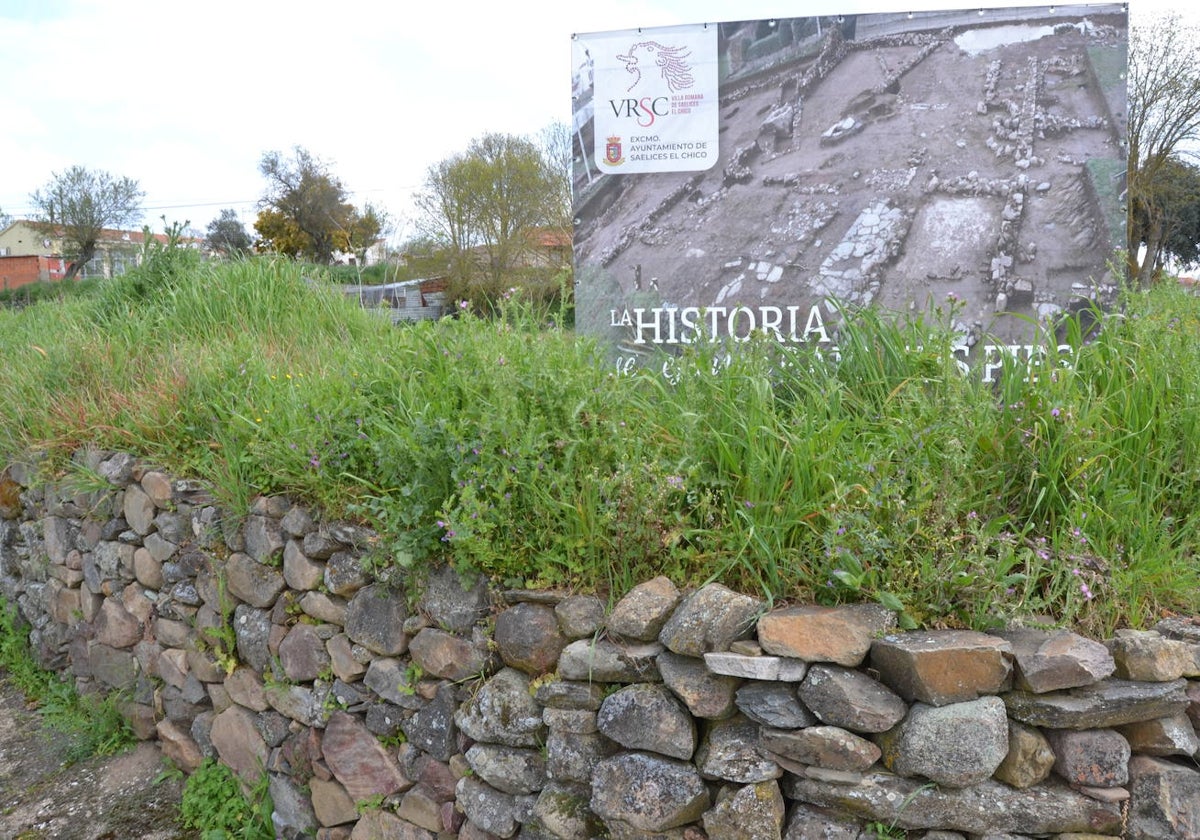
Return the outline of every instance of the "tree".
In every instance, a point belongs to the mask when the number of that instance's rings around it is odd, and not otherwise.
[[[1172,159],[1165,170],[1166,189],[1161,192],[1159,206],[1162,216],[1162,239],[1161,254],[1170,258],[1180,266],[1193,266],[1200,263],[1200,166],[1184,161]]]
[[[12,219],[9,215],[5,214],[2,208],[0,208],[0,231],[4,230],[12,223]]]
[[[103,230],[108,227],[121,229],[141,218],[140,202],[144,195],[137,181],[126,177],[117,177],[105,171],[90,171],[79,165],[60,173],[52,173],[52,178],[43,188],[31,194],[31,201],[36,210],[35,220],[45,233],[62,236],[64,253],[71,263],[64,280],[72,280],[87,262],[95,256],[98,241]]]
[[[363,251],[379,237],[386,224],[386,214],[369,206],[361,213],[347,201],[348,194],[341,181],[331,174],[326,164],[298,145],[290,158],[284,158],[278,151],[266,152],[259,163],[260,171],[268,181],[267,191],[260,203],[261,210],[254,226],[260,237],[259,248],[295,256],[303,256],[323,265],[331,262],[335,251]]]
[[[236,211],[231,209],[225,209],[220,212],[219,217],[212,220],[207,226],[205,240],[208,247],[213,251],[229,256],[237,256],[249,252],[252,246],[252,240],[245,227],[238,217]]]
[[[1161,260],[1164,242],[1168,234],[1166,212],[1172,190],[1172,177],[1179,174],[1175,167],[1188,152],[1187,146],[1200,140],[1200,56],[1194,49],[1197,36],[1196,27],[1182,25],[1177,14],[1169,14],[1146,26],[1135,26],[1130,31],[1128,100],[1129,112],[1129,139],[1127,185],[1129,207],[1127,237],[1128,258],[1131,272],[1141,286],[1149,282],[1155,267]],[[1144,246],[1144,255],[1139,263],[1138,254]]]
[[[451,294],[491,296],[518,280],[527,281],[538,271],[530,268],[530,254],[539,247],[538,234],[546,230],[568,235],[570,223],[569,138],[565,125],[557,132],[553,126],[542,133],[541,144],[520,136],[491,133],[471,141],[466,151],[450,156],[428,168],[423,188],[416,196],[419,232],[444,248],[452,281]]]

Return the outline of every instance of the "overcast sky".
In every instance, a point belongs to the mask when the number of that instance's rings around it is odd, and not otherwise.
[[[74,164],[135,178],[146,193],[144,221],[161,230],[160,215],[202,229],[225,208],[236,209],[249,230],[265,185],[257,167],[263,152],[302,146],[329,164],[360,206],[367,200],[388,210],[402,225],[412,220],[409,199],[430,165],[466,147],[471,139],[491,131],[533,135],[554,121],[570,122],[571,34],[686,23],[837,13],[954,8],[947,0],[808,0],[597,0],[593,2],[462,0],[348,0],[318,3],[307,0],[209,0],[202,4],[165,3],[160,0],[0,0],[0,210],[18,218],[33,213],[29,195]],[[1166,6],[1158,0],[1133,0],[1133,22]],[[1009,0],[988,6],[1042,4]]]

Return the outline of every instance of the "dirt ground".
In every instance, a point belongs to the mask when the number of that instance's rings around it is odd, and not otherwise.
[[[69,764],[63,760],[69,745],[62,736],[44,730],[36,713],[27,708],[21,695],[0,679],[0,840],[192,840],[200,835],[178,826],[181,783],[175,779],[156,781],[164,767],[159,749],[148,742],[122,755]]]

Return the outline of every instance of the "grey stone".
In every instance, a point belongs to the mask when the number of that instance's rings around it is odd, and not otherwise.
[[[98,643],[114,648],[124,649],[130,648],[142,639],[143,633],[142,623],[132,615],[116,600],[109,598],[104,601],[94,624],[95,638]]]
[[[871,643],[870,664],[878,673],[879,679],[904,699],[940,706],[971,700],[987,695],[994,695],[1009,687],[1011,672],[1011,644],[1005,640],[974,631],[958,630],[917,631],[886,636]]]
[[[1200,838],[1200,773],[1193,767],[1174,763],[1165,759],[1139,755],[1132,758],[1129,764],[1130,785],[1129,817],[1126,837],[1132,840],[1158,840],[1162,838]]]
[[[386,796],[411,786],[410,781],[404,776],[395,760],[355,716],[336,710],[329,718],[321,743],[322,752],[326,764],[354,802],[367,800],[377,796]]]
[[[299,591],[308,591],[317,589],[323,583],[324,564],[310,559],[303,552],[298,540],[292,539],[286,543],[283,553],[283,573],[285,581],[290,588]]]
[[[147,535],[143,538],[143,545],[148,552],[157,560],[161,563],[166,561],[172,557],[178,550],[178,544],[167,540],[158,533],[154,532]]]
[[[543,720],[549,729],[565,734],[589,734],[599,731],[595,712],[587,710],[574,710],[560,709],[548,707],[543,709]]]
[[[782,775],[783,769],[771,757],[758,749],[758,725],[740,716],[733,718],[714,722],[707,726],[704,737],[696,753],[695,764],[704,778],[746,784],[752,784],[778,778]]]
[[[272,517],[251,514],[246,520],[243,530],[245,542],[245,552],[260,563],[267,563],[278,558],[284,547],[284,537],[278,520]]]
[[[223,763],[230,767],[244,781],[251,784],[257,781],[270,755],[266,744],[257,730],[255,714],[239,706],[232,706],[214,717],[210,734],[213,746]]]
[[[535,676],[554,670],[560,653],[569,641],[561,631],[555,609],[542,605],[527,603],[519,603],[503,611],[497,617],[493,637],[500,655],[506,665]]]
[[[657,660],[660,673],[665,685],[683,702],[694,717],[705,719],[721,719],[730,717],[737,711],[733,698],[741,681],[733,677],[710,673],[703,659],[676,655],[668,651],[662,651]]]
[[[272,818],[277,837],[295,837],[310,836],[316,831],[317,823],[309,795],[287,777],[279,774],[269,774],[268,791],[274,807]]]
[[[153,527],[155,508],[154,503],[141,487],[135,484],[131,484],[125,489],[123,505],[123,515],[132,530],[143,537],[150,533]]]
[[[276,684],[264,687],[264,694],[270,706],[281,714],[305,726],[318,727],[325,723],[327,712],[324,703],[324,697],[312,689],[299,685]]]
[[[601,835],[601,825],[589,806],[591,792],[588,786],[576,783],[554,781],[546,785],[539,794],[534,810],[535,817],[553,836],[562,840],[590,840]]]
[[[636,752],[619,755],[600,762],[596,769],[592,784],[591,808],[606,824],[613,820],[624,823],[641,832],[658,832],[681,826],[699,819],[708,808],[710,801],[706,786],[693,766],[653,754]]]
[[[893,612],[876,604],[859,604],[846,606],[826,607],[813,605],[774,610],[760,617],[757,628],[759,643],[767,653],[814,662],[830,662],[847,667],[855,667],[863,662],[874,638],[895,626],[896,618]]]
[[[588,682],[631,683],[661,680],[657,666],[656,657],[664,649],[660,644],[622,645],[606,638],[595,640],[580,639],[567,645],[560,654],[558,668],[559,676],[564,679]]]
[[[317,529],[316,525],[308,511],[304,508],[298,505],[290,508],[280,521],[280,527],[285,534],[293,538],[301,538]]]
[[[440,761],[447,762],[458,750],[458,730],[455,720],[457,704],[454,688],[448,683],[444,683],[439,686],[433,699],[425,703],[411,716],[401,724],[409,743],[422,750]]]
[[[881,756],[880,748],[872,742],[841,728],[828,726],[813,726],[798,730],[762,729],[760,735],[762,748],[770,752],[805,765],[813,765],[828,769],[860,772],[869,769]]]
[[[1196,676],[1196,661],[1192,646],[1184,641],[1164,637],[1156,631],[1141,631],[1129,629],[1122,629],[1115,632],[1108,645],[1116,666],[1116,675],[1123,679],[1156,682],[1170,682],[1184,676]]]
[[[402,628],[409,614],[403,592],[390,589],[380,584],[371,584],[357,591],[347,605],[345,617],[345,632],[352,641],[381,656],[398,656],[408,650],[409,639]]]
[[[390,840],[434,840],[434,835],[428,831],[405,821],[391,812],[377,809],[368,809],[363,812],[346,840],[379,840],[383,838]],[[344,840],[344,836],[331,833],[330,840]]]
[[[1033,835],[1047,835],[1068,832],[1083,832],[1120,835],[1122,823],[1121,808],[1117,804],[1100,802],[1072,790],[1063,783],[1050,781],[1026,790],[1015,790],[999,782],[987,780],[965,788],[941,788],[922,781],[881,773],[870,773],[853,785],[831,783],[787,775],[781,783],[785,796],[823,807],[836,807],[846,815],[891,824],[905,830],[938,829],[973,834],[1012,832]]]
[[[790,809],[783,840],[863,840],[861,822],[838,813],[831,809],[821,808],[805,802],[795,802]]]
[[[727,795],[719,796],[715,805],[703,815],[703,824],[710,840],[779,840],[782,834],[785,815],[785,803],[776,781],[770,780],[738,788]]]
[[[773,656],[740,654],[731,652],[711,652],[704,654],[703,658],[706,666],[712,673],[741,678],[763,681],[799,682],[806,676],[808,664],[802,660]]]
[[[593,774],[600,761],[613,755],[619,751],[619,746],[599,733],[586,734],[568,733],[551,729],[546,740],[548,772],[551,778],[558,781],[568,781],[582,783],[590,783]]]
[[[604,688],[599,684],[594,682],[583,682],[561,679],[538,682],[535,693],[535,700],[548,708],[567,710],[598,710],[603,699]]]
[[[914,704],[906,717],[895,729],[881,735],[875,740],[882,747],[884,764],[902,776],[922,776],[946,787],[967,787],[990,777],[1003,761],[1008,749],[1008,723],[1003,702],[995,696],[943,706],[931,706],[921,703]]]
[[[658,639],[660,632],[683,597],[677,588],[666,576],[661,576],[637,585],[618,601],[607,621],[608,632],[619,638],[641,641],[652,641]]]
[[[641,749],[684,760],[690,760],[696,748],[696,726],[684,705],[664,685],[643,683],[628,686],[616,691],[604,700],[597,715],[598,730],[605,736],[630,749]]]
[[[330,671],[331,661],[324,641],[312,625],[304,623],[298,623],[292,627],[279,645],[278,652],[280,663],[287,678],[296,682],[310,682]]]
[[[309,782],[311,802],[318,822],[323,826],[334,826],[355,821],[361,815],[355,803],[337,781],[314,777]]]
[[[554,609],[560,629],[568,642],[593,636],[605,627],[604,604],[594,595],[579,595],[564,598]]]
[[[735,700],[738,709],[749,718],[765,726],[781,729],[796,729],[813,725],[818,722],[816,717],[800,702],[795,684],[777,682],[751,682],[742,686],[736,691]]]
[[[1172,716],[1128,724],[1118,727],[1118,731],[1125,737],[1134,753],[1159,756],[1168,756],[1175,755],[1188,757],[1200,755],[1200,741],[1188,716],[1184,713],[1178,713]]]
[[[1129,743],[1119,732],[1107,729],[1089,730],[1048,730],[1045,734],[1056,756],[1053,771],[1073,785],[1095,787],[1120,787],[1128,783],[1128,765],[1131,755]]]
[[[113,689],[123,690],[132,687],[137,675],[137,664],[133,654],[127,650],[114,648],[98,642],[87,643],[87,664],[80,669],[76,662],[77,670],[82,670],[99,680],[103,685]]]
[[[1016,688],[1029,692],[1042,693],[1090,685],[1111,676],[1115,668],[1112,656],[1104,645],[1066,630],[1046,631],[1029,628],[1019,628],[997,634],[1012,643],[1015,662]]]
[[[235,552],[227,560],[225,566],[226,581],[230,594],[253,607],[266,608],[271,606],[286,585],[280,570],[257,561],[248,554]]]
[[[438,833],[443,830],[441,810],[441,803],[433,797],[426,787],[419,783],[404,794],[397,811],[397,815],[405,821],[429,831]]]
[[[800,700],[823,723],[862,733],[874,733],[886,731],[899,722],[909,711],[904,701],[884,685],[862,673],[833,665],[813,665],[798,690]]]
[[[763,608],[763,602],[713,582],[684,598],[664,626],[658,639],[668,650],[681,655],[699,657],[710,651],[726,651],[735,640],[748,638],[752,635],[757,617]]]
[[[518,747],[536,747],[542,742],[545,728],[542,719],[542,710],[530,694],[528,676],[514,669],[505,668],[484,683],[470,700],[456,711],[455,722],[464,733],[475,740]]]
[[[479,575],[462,576],[449,566],[440,566],[429,572],[421,586],[420,608],[435,625],[454,633],[468,633],[475,624],[489,614],[490,608],[490,598],[485,578]]]
[[[1137,682],[1115,679],[1109,679],[1094,685],[1041,694],[1018,691],[1007,692],[1003,696],[1010,717],[1026,724],[1046,728],[1065,728],[1078,729],[1105,728],[1160,717],[1167,717],[1187,708],[1184,679],[1168,682]]]
[[[362,567],[361,557],[342,551],[338,551],[329,557],[324,572],[324,584],[329,593],[347,598],[369,583],[369,579]]]
[[[368,730],[382,740],[395,738],[397,734],[402,732],[402,725],[405,719],[403,708],[387,702],[374,702],[367,706],[364,724]]]
[[[492,835],[503,838],[511,837],[516,834],[519,824],[520,807],[516,798],[512,795],[503,793],[477,779],[468,776],[459,780],[457,790],[457,802],[470,822]]]
[[[546,760],[539,750],[486,744],[477,744],[466,750],[465,757],[475,774],[483,781],[502,792],[512,794],[534,794],[543,787],[547,778]]]
[[[307,591],[300,597],[299,606],[304,614],[326,623],[341,626],[345,625],[348,608],[346,601],[342,598],[317,591]]]
[[[488,658],[473,642],[437,628],[427,627],[419,632],[409,644],[409,653],[412,659],[426,675],[457,681],[480,675],[488,668]]]
[[[346,547],[333,538],[326,532],[319,529],[304,534],[302,538],[302,551],[308,557],[315,560],[327,560],[336,552]]]
[[[272,656],[268,643],[271,626],[269,613],[242,603],[235,608],[233,619],[233,627],[235,632],[238,658],[259,673],[269,673]]]
[[[154,517],[154,532],[165,541],[176,546],[181,546],[190,541],[191,533],[189,525],[191,516],[184,516],[181,512],[161,511]]]
[[[1008,724],[1009,734],[1009,744],[1007,754],[994,774],[995,779],[1017,788],[1027,788],[1040,783],[1045,780],[1052,770],[1055,760],[1055,755],[1044,735],[1038,729],[1010,720]]]
[[[419,708],[421,701],[415,696],[416,686],[408,665],[399,659],[387,657],[374,658],[368,666],[363,681],[365,685],[387,702],[409,709]]]

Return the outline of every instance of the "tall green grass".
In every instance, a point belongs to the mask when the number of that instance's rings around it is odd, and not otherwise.
[[[669,379],[653,368],[618,377],[592,341],[554,328],[555,315],[513,295],[486,321],[471,314],[398,328],[311,282],[292,263],[261,259],[218,265],[159,260],[87,298],[0,313],[0,352],[10,363],[0,375],[0,454],[13,458],[33,447],[62,454],[83,445],[130,449],[167,467],[211,480],[231,509],[244,512],[256,494],[283,493],[376,526],[381,540],[369,563],[384,578],[442,558],[508,583],[617,591],[660,572],[685,585],[716,579],[777,602],[875,599],[901,610],[908,624],[985,627],[1018,615],[1099,631],[1150,623],[1161,611],[1190,609],[1200,576],[1194,516],[1200,490],[1200,303],[1174,287],[1132,293],[1084,339],[1090,312],[1047,341],[1071,346],[1065,362],[1030,368],[1012,359],[994,384],[960,371],[951,352],[953,312],[932,311],[902,325],[874,311],[854,313],[840,327],[837,360],[808,348],[786,350],[771,342],[746,343],[730,356],[715,345],[695,345],[673,360]]]

